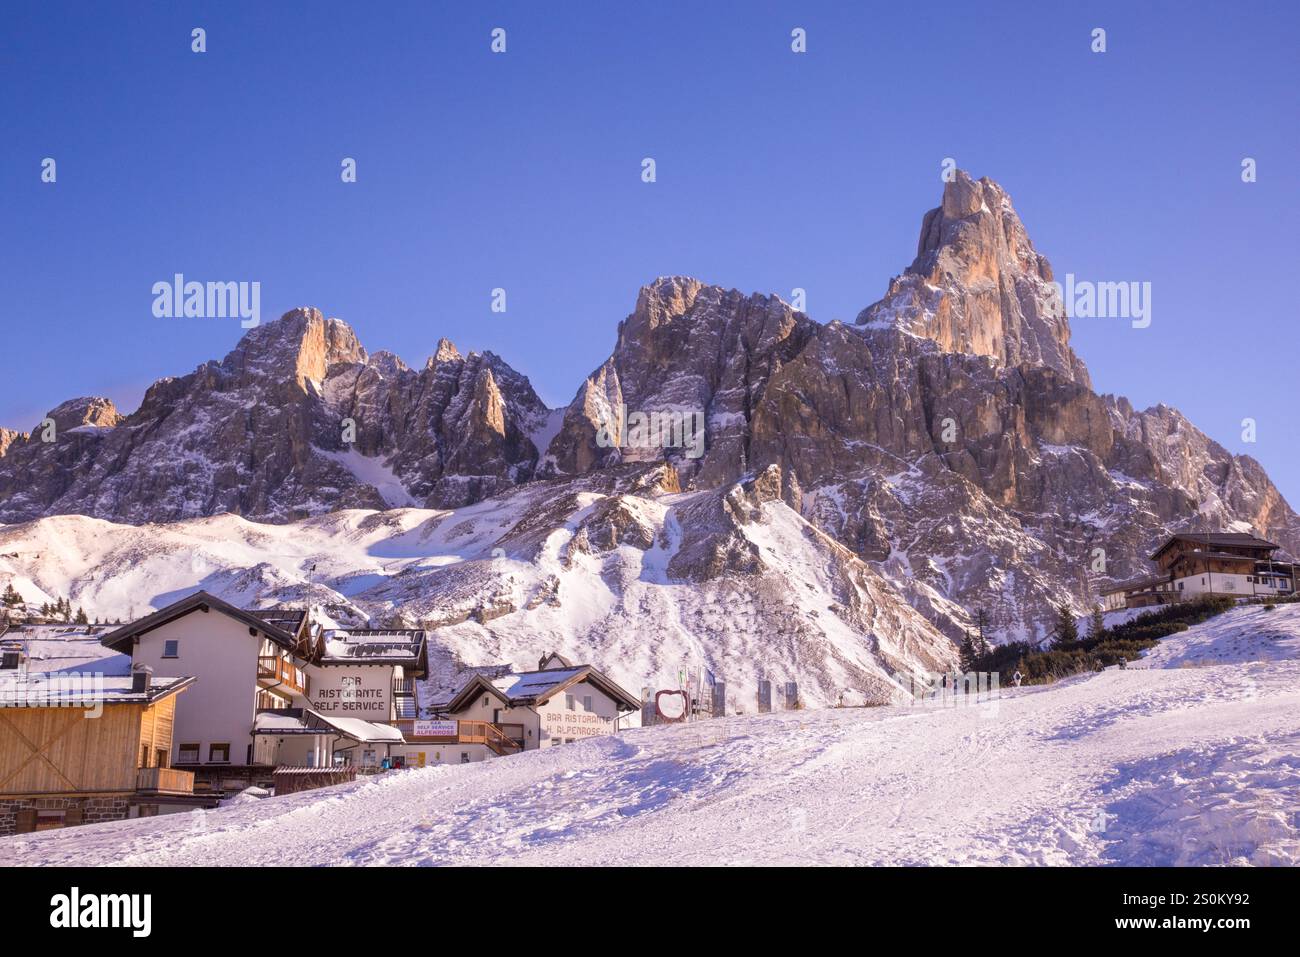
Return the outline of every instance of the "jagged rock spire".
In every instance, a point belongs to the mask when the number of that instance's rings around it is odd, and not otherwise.
[[[1007,192],[987,177],[976,181],[959,169],[952,181],[945,184],[941,205],[924,214],[916,258],[902,275],[892,280],[885,297],[862,312],[856,322],[867,329],[896,331],[934,341],[942,350],[989,356],[1000,366],[1030,365],[1051,367],[1068,379],[1087,386],[1090,381],[1084,364],[1071,350],[1069,322],[1060,309],[1050,264],[1034,248]]]

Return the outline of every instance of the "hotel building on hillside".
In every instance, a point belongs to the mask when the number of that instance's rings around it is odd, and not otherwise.
[[[356,638],[315,628],[305,610],[244,610],[200,590],[144,618],[112,631],[101,640],[106,648],[129,656],[135,666],[148,666],[157,677],[192,675],[198,680],[176,717],[172,765],[194,773],[199,790],[224,793],[254,785],[273,787],[275,769],[285,765],[319,767],[380,765],[390,746],[403,740],[393,722],[400,696],[395,686],[423,668],[424,632],[358,632]]]
[[[582,739],[620,732],[625,715],[640,712],[641,702],[592,665],[573,663],[555,652],[541,657],[537,670],[493,675],[471,674],[450,697],[421,702],[421,714],[428,716],[401,723],[407,741],[406,762],[422,766],[427,763],[468,763],[502,755],[572,743]]]
[[[1250,534],[1188,532],[1171,535],[1150,557],[1157,568],[1156,574],[1111,585],[1101,590],[1103,608],[1107,611],[1151,606],[1206,596],[1239,598],[1260,597],[1282,597],[1294,594],[1297,588],[1297,569],[1294,563],[1275,560],[1273,556],[1280,546]]]

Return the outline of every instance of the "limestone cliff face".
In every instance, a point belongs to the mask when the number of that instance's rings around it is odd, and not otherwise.
[[[463,355],[445,338],[419,370],[388,353],[368,354],[347,325],[305,308],[251,331],[225,359],[153,385],[137,411],[123,418],[103,399],[76,399],[53,410],[59,439],[0,431],[0,523],[71,512],[138,524],[228,512],[278,522],[348,507],[460,507],[546,480],[513,534],[535,536],[534,550],[585,508],[582,496],[636,474],[654,475],[653,488],[618,489],[619,496],[694,496],[673,509],[681,534],[666,565],[668,576],[696,583],[778,567],[757,543],[754,503],[778,499],[849,557],[872,568],[871,590],[889,586],[951,637],[981,608],[1004,636],[1034,638],[1062,600],[1084,612],[1100,584],[1145,572],[1147,554],[1162,534],[1180,528],[1253,530],[1300,555],[1300,521],[1256,461],[1226,452],[1170,407],[1137,411],[1123,398],[1095,394],[1055,299],[1050,264],[1034,248],[1004,189],[960,172],[923,220],[916,259],[853,324],[820,325],[774,296],[748,295],[681,277],[660,278],[641,290],[632,313],[619,325],[613,350],[563,410],[546,410],[526,378],[492,353]],[[706,438],[698,458],[684,447],[636,448],[599,438],[620,412],[701,414]],[[582,518],[569,557],[650,541],[642,505],[615,497]]]
[[[187,377],[162,379],[148,390],[137,412],[122,418],[105,399],[74,399],[51,411],[59,437],[52,443],[14,433],[0,448],[0,522],[26,521],[43,515],[76,513],[131,523],[158,522],[228,512],[276,522],[343,508],[466,504],[531,478],[538,454],[527,435],[548,413],[526,379],[490,353],[464,358],[445,340],[421,373],[387,352],[368,355],[349,326],[306,307],[251,330],[222,361],[205,363]]]
[[[863,311],[856,322],[870,329],[896,329],[934,342],[943,350],[991,357],[999,367],[1027,364],[1052,368],[1068,379],[1089,385],[1086,369],[1070,348],[1068,322],[1055,291],[1050,263],[1036,252],[1005,190],[987,178],[975,181],[961,170],[945,186],[941,205],[924,215],[916,258],[903,274],[892,281],[884,299]]]
[[[1230,455],[1170,408],[1135,411],[1126,401],[1092,392],[1086,368],[1069,347],[1069,323],[1057,307],[1050,263],[1036,252],[1006,193],[996,183],[959,174],[923,222],[916,260],[854,324],[817,325],[773,298],[749,297],[679,278],[662,279],[644,289],[607,362],[585,382],[550,450],[558,472],[603,468],[627,454],[591,446],[597,414],[620,401],[643,409],[693,403],[708,417],[708,451],[695,463],[668,449],[658,455],[678,468],[688,489],[716,487],[775,465],[782,471],[784,499],[861,557],[874,562],[919,607],[955,636],[979,607],[1005,635],[1033,638],[1061,600],[1085,611],[1100,584],[1145,572],[1147,553],[1159,536],[1175,528],[1251,528],[1300,554],[1300,521],[1255,461]]]
[[[641,289],[634,312],[620,324],[613,355],[585,381],[565,413],[562,429],[549,446],[546,474],[559,475],[579,473],[643,456],[644,450],[601,446],[596,442],[600,425],[622,407],[631,412],[700,412],[705,416],[708,441],[704,454],[696,459],[677,447],[650,454],[671,461],[693,487],[712,487],[734,480],[752,469],[748,448],[750,418],[774,371],[797,354],[819,326],[774,296],[746,295],[681,277],[664,277]]]

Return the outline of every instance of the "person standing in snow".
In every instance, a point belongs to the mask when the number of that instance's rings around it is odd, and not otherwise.
[[[1017,688],[1020,687],[1022,680],[1023,676],[1019,670],[1017,670],[1012,677],[1014,684]]]

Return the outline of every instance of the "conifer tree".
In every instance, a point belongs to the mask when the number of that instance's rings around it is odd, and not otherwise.
[[[1106,630],[1103,610],[1099,604],[1094,603],[1089,622],[1089,626],[1087,636],[1089,640],[1095,641],[1099,641],[1105,637]]]
[[[1073,615],[1068,606],[1063,604],[1057,608],[1057,622],[1055,648],[1064,648],[1077,642],[1079,638],[1077,626]]]
[[[959,649],[959,661],[960,667],[963,672],[968,672],[974,670],[974,666],[977,655],[976,645],[969,631],[966,631],[962,642]]]

